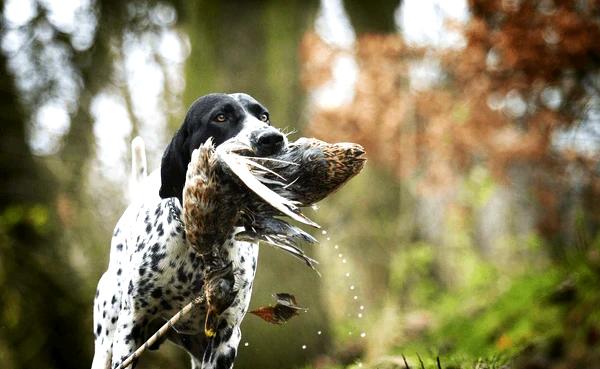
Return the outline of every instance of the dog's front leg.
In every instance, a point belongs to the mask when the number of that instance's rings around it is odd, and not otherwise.
[[[117,369],[144,341],[144,328],[141,323],[140,319],[136,319],[135,313],[132,307],[133,304],[130,302],[123,307],[118,318],[116,330],[114,334],[112,357],[112,369]],[[134,361],[131,368],[135,367],[137,361]]]
[[[94,355],[92,365],[92,369],[111,369],[112,345],[113,334],[115,330],[115,325],[119,312],[120,298],[120,294],[114,291],[118,286],[118,282],[115,277],[116,272],[110,268],[101,278],[98,284],[97,293],[94,302],[94,312],[93,317],[94,321],[95,347]]]

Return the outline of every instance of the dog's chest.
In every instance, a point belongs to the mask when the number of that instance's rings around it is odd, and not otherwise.
[[[203,281],[203,266],[200,257],[186,242],[183,227],[180,220],[180,208],[174,204],[173,200],[168,199],[160,201],[152,206],[145,206],[138,211],[134,220],[135,228],[126,242],[129,258],[120,258],[130,266],[122,269],[130,271],[122,276],[129,281],[122,283],[136,311],[140,312],[144,320],[151,321],[157,318],[168,319],[194,298],[202,293]],[[238,292],[232,305],[222,316],[230,322],[240,322],[247,310],[256,268],[259,245],[247,242],[235,241],[234,236],[238,230],[234,230],[221,248],[223,260],[232,262]],[[199,333],[202,329],[205,312],[203,307],[194,311],[175,327],[178,332],[188,334]]]

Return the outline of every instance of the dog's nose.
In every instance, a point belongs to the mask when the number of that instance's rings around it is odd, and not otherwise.
[[[270,129],[263,132],[258,135],[256,143],[258,155],[263,156],[268,156],[280,151],[284,144],[284,136],[278,131]]]

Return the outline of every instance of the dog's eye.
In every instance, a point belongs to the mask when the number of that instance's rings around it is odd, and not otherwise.
[[[223,114],[219,114],[213,119],[217,122],[220,122],[221,123],[225,121],[226,120],[226,116]]]
[[[259,117],[260,120],[264,122],[268,122],[269,121],[269,117],[268,113],[262,113]]]

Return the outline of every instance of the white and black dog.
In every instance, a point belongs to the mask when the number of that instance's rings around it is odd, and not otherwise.
[[[135,197],[116,225],[112,239],[109,266],[99,281],[94,306],[95,354],[91,369],[115,369],[162,324],[200,293],[203,285],[203,263],[201,257],[186,242],[181,205],[187,167],[193,151],[210,138],[218,145],[232,138],[247,142],[258,155],[271,155],[286,146],[287,141],[284,135],[270,125],[269,113],[264,106],[248,95],[238,94],[212,94],[200,98],[192,104],[181,127],[175,134],[163,155],[160,171],[155,171],[142,181]],[[220,316],[216,335],[211,338],[205,337],[204,326],[205,311],[194,311],[169,333],[168,338],[188,351],[192,359],[192,368],[232,368],[241,336],[240,324],[248,308],[257,263],[258,245],[254,243],[235,241],[232,233],[223,246],[233,267],[237,294],[232,304]]]

